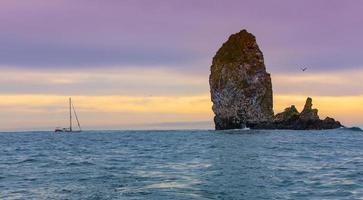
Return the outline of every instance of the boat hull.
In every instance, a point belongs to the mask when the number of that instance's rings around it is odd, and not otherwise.
[[[66,133],[77,132],[81,132],[81,130],[71,130],[67,128],[57,128],[53,131],[56,133]]]

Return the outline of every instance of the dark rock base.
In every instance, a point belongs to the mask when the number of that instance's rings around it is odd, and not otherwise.
[[[232,118],[232,117],[225,119],[220,118],[216,116],[214,117],[215,129],[218,130],[236,129],[241,129],[245,128],[245,124],[241,122],[236,118]]]
[[[332,122],[324,120],[309,120],[307,121],[295,121],[280,123],[281,122],[263,123],[254,124],[252,123],[248,123],[245,125],[249,128],[254,129],[279,129],[300,130],[316,130],[333,129],[340,128],[343,126],[337,121]]]

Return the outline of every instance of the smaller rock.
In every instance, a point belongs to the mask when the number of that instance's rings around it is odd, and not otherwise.
[[[290,106],[292,107],[285,108],[284,112],[276,114],[275,117],[274,122],[278,122],[289,121],[293,118],[296,118],[300,114],[297,110],[295,106],[295,105]]]
[[[312,121],[319,120],[318,111],[317,109],[312,109],[312,99],[309,97],[308,97],[305,104],[304,108],[300,115],[299,120],[304,121]]]
[[[342,127],[340,122],[328,117],[323,120],[319,119],[318,110],[312,108],[312,100],[309,96],[306,101],[303,111],[299,113],[294,105],[285,109],[284,112],[277,114],[272,122],[252,123],[248,123],[247,126],[252,129],[285,129],[306,130],[312,130],[333,129]]]
[[[342,127],[341,123],[339,121],[335,121],[335,119],[328,117],[326,117],[322,122],[323,129],[333,129]]]

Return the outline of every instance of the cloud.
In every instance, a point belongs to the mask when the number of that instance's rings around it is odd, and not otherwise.
[[[209,95],[194,95],[192,96],[159,96],[151,97],[129,96],[73,96],[73,102],[75,106],[82,124],[84,127],[103,128],[107,129],[111,127],[125,128],[126,127],[145,127],[146,124],[178,123],[180,122],[189,123],[197,121],[211,120],[211,104]],[[2,130],[40,127],[42,129],[49,127],[62,125],[67,127],[68,107],[68,98],[64,96],[52,95],[0,95],[0,103],[1,117],[0,126]]]
[[[31,70],[4,68],[0,74],[0,93],[5,94],[36,94],[71,95],[131,95],[140,96],[171,95],[186,95],[202,93],[208,91],[208,76],[201,76],[198,74],[191,74],[176,70],[172,70],[162,66],[151,69],[149,68],[131,66],[127,68],[121,68],[110,66],[99,69],[77,69],[71,70],[67,69],[53,70]]]
[[[159,113],[189,114],[194,113],[208,113],[210,109],[210,98],[206,95],[200,95],[198,96],[160,96],[150,97],[128,96],[77,96],[73,97],[73,102],[76,102],[78,110],[88,112],[114,112],[118,113],[123,112],[137,112],[142,113],[146,112]],[[56,112],[65,112],[68,108],[67,97],[54,95],[1,95],[1,99],[0,106],[3,111],[12,110],[36,113],[37,112],[46,112],[51,108]]]
[[[165,66],[155,66],[152,68],[145,68],[142,66],[130,66],[126,68],[120,68],[116,66],[103,66],[89,69],[69,69],[47,70],[35,69],[31,70],[27,69],[15,69],[3,67],[0,76],[0,94],[38,94],[61,95],[112,95],[155,96],[180,96],[200,94],[209,92],[208,74],[200,73],[194,73],[177,69],[171,69]],[[309,68],[307,71],[303,72],[297,67],[294,72],[284,73],[272,73],[272,77],[274,93],[278,95],[298,95],[339,96],[354,96],[363,94],[363,85],[359,82],[363,77],[363,71],[358,67],[354,70],[344,70],[336,71],[316,72],[314,68]]]
[[[81,122],[82,126],[87,129],[95,128],[100,129],[119,129],[132,128],[161,127],[161,125],[166,123],[175,124],[185,124],[184,128],[201,127],[200,123],[197,127],[193,122],[213,122],[213,115],[211,108],[212,105],[209,94],[198,94],[200,95],[180,96],[159,96],[151,97],[129,96],[73,96],[73,100]],[[28,129],[32,129],[37,128],[51,130],[56,126],[67,126],[68,120],[68,97],[57,95],[0,95],[0,112],[1,119],[0,124],[1,130]],[[363,108],[361,102],[363,102],[363,96],[312,96],[314,107],[319,109],[319,114],[321,118],[328,116],[336,118],[346,125],[357,125],[362,124],[362,118]],[[295,104],[300,111],[306,101],[306,96],[288,95],[274,95],[274,107],[275,113],[281,112],[286,107]]]
[[[360,82],[363,78],[363,72],[362,68],[358,67],[356,69],[335,71],[316,72],[314,68],[310,68],[305,72],[303,72],[298,68],[295,69],[295,73],[282,73],[272,74],[272,78],[274,90],[275,93],[280,95],[287,94],[302,94],[307,95],[330,96],[346,96],[363,95],[363,86]]]

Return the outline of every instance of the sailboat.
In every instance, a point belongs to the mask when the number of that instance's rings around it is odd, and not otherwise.
[[[55,131],[53,132],[80,132],[82,131],[78,118],[76,111],[72,103],[72,99],[70,97],[69,99],[69,128],[63,128],[59,127],[55,128]],[[77,122],[78,128],[78,130],[74,130],[72,126],[72,109],[74,114],[74,115]]]

